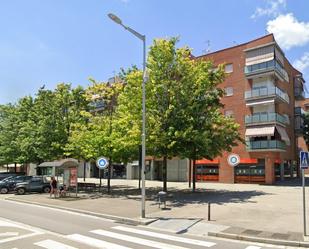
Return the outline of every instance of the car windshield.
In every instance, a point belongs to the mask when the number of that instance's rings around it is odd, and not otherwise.
[[[10,176],[6,178],[1,181],[2,182],[7,182],[13,179],[14,178],[16,177],[14,176]]]

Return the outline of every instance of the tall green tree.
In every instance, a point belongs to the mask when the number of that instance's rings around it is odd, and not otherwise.
[[[2,164],[17,163],[17,158],[19,154],[19,148],[18,143],[16,140],[19,131],[18,127],[17,110],[16,105],[9,104],[5,105],[1,105],[0,108],[0,163]]]
[[[163,157],[163,190],[167,191],[167,159],[175,156],[192,159],[194,163],[196,159],[205,158],[212,159],[225,150],[229,150],[241,140],[238,131],[238,126],[232,119],[224,117],[220,110],[223,107],[220,101],[224,93],[218,86],[224,79],[225,74],[222,65],[215,70],[213,65],[210,61],[196,60],[192,60],[191,51],[187,47],[181,48],[176,47],[178,38],[155,40],[150,49],[147,67],[149,70],[149,80],[147,88],[148,114],[148,143],[154,156]]]
[[[79,122],[73,128],[72,134],[69,139],[69,143],[66,148],[67,153],[72,153],[85,160],[94,160],[100,156],[105,156],[109,157],[109,164],[111,165],[113,160],[117,161],[120,159],[121,155],[118,150],[120,147],[116,140],[115,135],[114,122],[115,124],[115,109],[117,105],[117,99],[119,94],[123,88],[123,84],[119,82],[116,82],[112,84],[108,83],[101,83],[91,79],[92,85],[87,88],[85,92],[85,97],[90,104],[94,107],[88,111],[84,111],[83,114],[87,121],[83,123]],[[111,174],[109,166],[108,183],[108,191],[110,191],[110,176]]]

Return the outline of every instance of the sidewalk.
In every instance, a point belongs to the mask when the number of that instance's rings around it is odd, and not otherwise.
[[[162,182],[154,181],[146,181],[146,213],[147,219],[140,219],[140,190],[137,189],[139,181],[133,180],[121,180],[111,179],[112,190],[109,196],[104,188],[103,193],[80,194],[78,198],[67,198],[55,199],[43,194],[35,194],[20,196],[14,196],[7,199],[48,206],[95,215],[102,217],[135,224],[150,224],[150,228],[165,229],[178,233],[188,233],[203,236],[208,235],[231,238],[252,240],[256,239],[260,242],[272,240],[281,244],[285,241],[296,241],[290,246],[295,246],[303,243],[302,228],[302,216],[301,187],[296,184],[289,184],[293,186],[272,186],[239,184],[197,183],[197,190],[194,194],[188,187],[188,183],[168,182],[168,200],[166,209],[160,209],[156,201],[156,195],[161,190]],[[211,202],[211,221],[207,221],[208,213],[208,202]],[[99,179],[87,179],[87,182],[99,183]],[[106,185],[106,180],[103,180],[103,185]]]

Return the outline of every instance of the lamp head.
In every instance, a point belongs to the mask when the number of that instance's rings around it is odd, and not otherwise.
[[[109,12],[108,17],[118,24],[120,24],[121,26],[122,22],[121,19],[115,15],[111,13],[110,14]]]

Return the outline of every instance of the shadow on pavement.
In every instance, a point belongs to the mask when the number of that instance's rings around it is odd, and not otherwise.
[[[169,208],[185,206],[189,204],[206,204],[209,202],[220,205],[227,203],[255,203],[255,201],[251,200],[254,197],[264,195],[269,195],[271,194],[261,191],[232,191],[224,190],[202,189],[198,189],[194,192],[190,189],[184,189],[182,190],[174,188],[169,188],[166,198]],[[141,193],[139,189],[131,187],[118,185],[112,187],[110,195],[106,193],[106,190],[103,190],[103,193],[96,197],[98,198],[125,198],[133,200],[140,201],[140,195]],[[157,202],[157,193],[163,189],[160,187],[146,188],[147,200]],[[154,203],[150,205],[157,205],[157,203]]]

